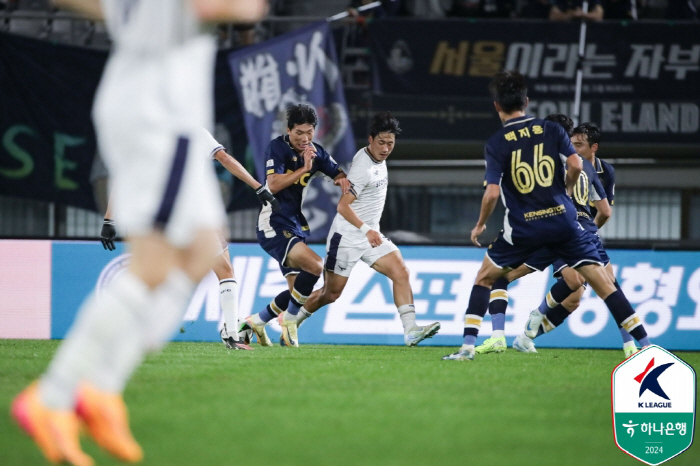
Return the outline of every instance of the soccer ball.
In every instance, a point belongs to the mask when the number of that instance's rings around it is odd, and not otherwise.
[[[245,321],[239,321],[239,336],[243,343],[250,346],[253,336],[253,332],[252,330]]]

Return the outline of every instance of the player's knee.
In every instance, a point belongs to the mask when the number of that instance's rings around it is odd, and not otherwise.
[[[323,272],[323,263],[322,259],[319,258],[319,259],[311,263],[308,270],[305,270],[308,272],[314,275],[321,276]]]
[[[583,286],[585,282],[584,278],[579,274],[571,274],[565,275],[563,277],[566,283],[571,290],[577,290]]]

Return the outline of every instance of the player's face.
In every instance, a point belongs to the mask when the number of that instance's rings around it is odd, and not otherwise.
[[[305,147],[312,142],[315,130],[314,125],[308,124],[296,125],[291,129],[287,129],[290,142],[296,151],[300,153],[304,151]]]
[[[386,159],[390,154],[392,152],[395,145],[395,134],[391,133],[380,133],[375,137],[369,136],[369,150],[372,156],[377,160],[382,161]]]
[[[571,142],[578,155],[579,155],[587,159],[589,159],[593,156],[595,152],[594,148],[597,148],[597,143],[592,146],[588,143],[586,134],[576,134],[571,137]]]

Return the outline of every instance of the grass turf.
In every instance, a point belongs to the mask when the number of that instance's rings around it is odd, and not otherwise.
[[[144,448],[148,465],[218,465],[241,464],[270,465],[514,465],[641,465],[616,447],[611,429],[610,374],[622,358],[622,351],[541,349],[539,354],[520,354],[510,348],[506,353],[478,356],[474,362],[439,361],[453,348],[306,345],[298,349],[276,347],[234,352],[214,343],[172,343],[160,354],[148,358],[134,376],[124,395],[130,408],[133,432]],[[0,404],[7,414],[12,397],[44,370],[59,341],[0,340]],[[6,414],[0,419],[0,466],[42,464],[41,454]],[[697,443],[667,465],[700,465],[700,448]],[[100,465],[120,464],[85,439],[82,446]],[[679,353],[680,357],[694,367],[700,367],[700,353]]]

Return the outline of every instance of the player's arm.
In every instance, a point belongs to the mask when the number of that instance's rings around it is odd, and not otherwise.
[[[55,6],[59,8],[72,10],[81,14],[91,19],[98,20],[103,20],[104,16],[100,0],[53,0]]]
[[[334,178],[334,185],[341,187],[342,192],[344,195],[350,193],[351,184],[345,173],[341,169],[340,173]]]
[[[570,20],[573,16],[573,12],[569,11],[564,12],[556,6],[552,6],[550,10],[549,17],[550,21],[566,21]]]
[[[480,234],[486,229],[486,223],[493,212],[500,196],[500,186],[496,184],[487,184],[482,200],[479,219],[471,234],[471,239],[474,244],[479,247],[481,246],[477,239]]]
[[[612,209],[606,197],[601,200],[593,201],[594,207],[596,208],[597,212],[594,222],[599,229],[611,218],[612,213]]]
[[[248,172],[236,159],[222,149],[218,149],[214,155],[214,158],[222,164],[231,174],[245,183],[255,190],[256,194],[262,203],[265,205],[269,202],[271,205],[273,212],[278,212],[280,209],[279,202],[274,197],[271,192],[254,178]]]
[[[230,21],[241,22],[256,22],[266,15],[268,10],[268,2],[265,0],[191,0],[195,13],[202,21],[211,22],[226,22]]]
[[[568,157],[566,161],[567,165],[566,178],[566,190],[568,195],[571,196],[573,192],[574,187],[578,180],[583,167],[583,165],[580,156],[576,153],[574,153]]]
[[[290,186],[296,182],[307,173],[311,171],[316,154],[316,150],[312,143],[305,148],[302,156],[304,160],[304,165],[298,169],[290,173],[278,174],[274,174],[274,173],[267,175],[267,184],[270,191],[274,194]]]
[[[372,229],[361,220],[354,210],[351,205],[356,199],[355,195],[351,192],[342,195],[337,207],[338,213],[343,216],[346,220],[365,234],[371,246],[374,247],[379,246],[382,242],[381,236],[379,232]]]

